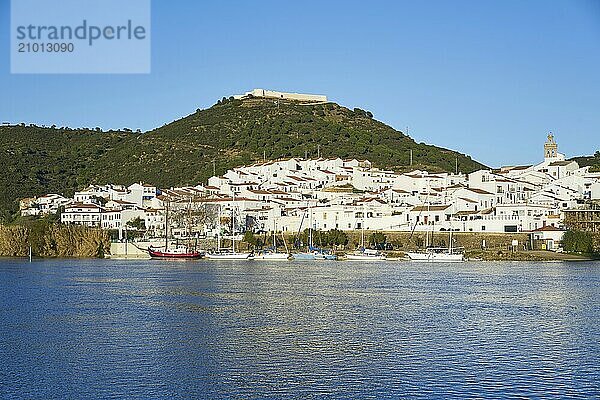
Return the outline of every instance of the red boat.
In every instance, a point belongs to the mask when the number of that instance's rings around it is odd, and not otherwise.
[[[149,247],[147,250],[151,258],[158,259],[198,259],[203,257],[205,253],[196,251],[189,251],[186,245],[177,245],[174,247],[169,247],[168,240],[169,218],[169,202],[167,202],[165,206],[165,246],[158,248]]]
[[[174,248],[148,248],[149,255],[153,258],[162,259],[198,259],[204,257],[204,252],[192,251],[188,251],[187,247],[181,245]]]

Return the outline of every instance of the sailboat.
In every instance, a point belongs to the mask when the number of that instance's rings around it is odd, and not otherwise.
[[[165,244],[164,248],[157,248],[150,246],[147,250],[151,258],[156,259],[196,259],[204,257],[204,252],[194,251],[189,250],[186,245],[177,245],[174,247],[169,247],[168,238],[169,214],[169,204],[168,200],[165,209]]]
[[[385,260],[385,255],[378,250],[368,249],[365,248],[365,228],[364,209],[363,212],[363,219],[361,228],[361,247],[353,253],[347,254],[346,255],[347,260],[365,261],[376,261]]]
[[[295,253],[292,257],[296,260],[336,260],[337,256],[324,249],[317,248],[313,246],[312,227],[312,210],[309,206],[309,238],[308,242],[307,252]],[[300,232],[302,225],[302,220],[298,231]]]
[[[216,252],[211,251],[205,254],[207,259],[218,260],[247,260],[253,258],[253,254],[248,252],[236,252],[235,244],[236,240],[235,235],[235,194],[233,194],[232,199],[231,224],[231,231],[232,249],[221,249],[220,245],[221,239],[220,212],[220,207],[219,210],[219,216],[218,239],[218,248]]]
[[[452,248],[452,232],[450,232],[450,243],[448,247],[427,247],[424,252],[406,252],[407,255],[411,261],[420,262],[464,262],[464,254],[462,248]]]
[[[285,238],[282,231],[282,236],[286,250],[285,254],[277,251],[276,238],[276,224],[274,221],[273,232],[273,245],[271,249],[263,250],[254,255],[254,260],[287,260],[291,257],[287,249],[287,245],[285,241]]]
[[[448,247],[435,247],[426,245],[426,250],[419,252],[407,252],[406,254],[411,261],[420,262],[464,262],[464,248],[453,248],[452,241],[452,229],[450,226],[449,235],[449,243]],[[433,244],[433,223],[431,232],[432,236],[431,241]],[[429,241],[429,231],[426,234],[426,240]],[[428,204],[428,212],[429,210],[429,202]]]

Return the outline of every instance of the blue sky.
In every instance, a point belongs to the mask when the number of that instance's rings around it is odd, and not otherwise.
[[[0,55],[0,104],[0,122],[115,128],[150,129],[211,105],[221,97],[257,88],[324,94],[342,105],[370,110],[380,120],[402,131],[407,126],[415,140],[459,150],[488,165],[534,163],[542,157],[542,144],[549,130],[555,133],[561,151],[569,156],[589,154],[600,148],[600,0],[458,1],[217,1],[153,0],[152,5],[152,73],[145,75],[10,75],[9,51],[10,1],[0,0]]]

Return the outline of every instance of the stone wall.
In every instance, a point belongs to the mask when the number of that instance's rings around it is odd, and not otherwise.
[[[482,241],[485,240],[486,244],[486,249],[496,249],[501,250],[511,248],[513,240],[518,240],[519,244],[519,249],[523,249],[523,245],[527,245],[528,241],[528,233],[493,233],[455,232],[453,235],[453,246],[458,247],[465,247],[466,250],[478,250],[482,248]],[[425,243],[425,233],[420,232],[411,234],[410,232],[381,232],[386,235],[387,242],[391,243],[396,250],[406,251],[424,247]],[[435,246],[448,246],[449,234],[442,232],[436,232],[433,236],[433,241]],[[361,240],[361,231],[347,232],[350,242],[347,247],[350,249],[357,247]],[[368,231],[364,233],[366,243],[374,231]]]
[[[453,246],[458,247],[465,247],[465,250],[481,250],[483,239],[486,243],[486,249],[491,250],[507,250],[511,248],[513,239],[519,242],[517,250],[523,250],[523,245],[527,246],[529,238],[527,233],[487,233],[465,232],[453,232]],[[425,247],[425,233],[421,232],[414,232],[411,236],[411,232],[394,232],[376,231],[385,234],[387,242],[394,246],[394,250],[405,251],[414,250]],[[345,250],[352,250],[358,247],[361,242],[361,231],[344,231],[348,236],[349,242]],[[449,234],[445,232],[435,232],[433,236],[433,245],[444,247],[448,246]],[[375,231],[365,231],[365,242],[368,243],[371,236]],[[292,244],[294,235],[287,235],[286,238],[288,245]],[[317,247],[320,244],[314,243]]]

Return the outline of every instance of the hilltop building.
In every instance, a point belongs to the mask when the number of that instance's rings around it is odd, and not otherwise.
[[[234,95],[233,97],[236,99],[243,99],[252,97],[263,98],[275,99],[290,100],[298,101],[317,102],[327,102],[327,97],[324,95],[294,93],[279,92],[270,90],[260,89],[252,89],[254,90],[245,93],[241,95]]]

